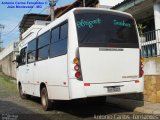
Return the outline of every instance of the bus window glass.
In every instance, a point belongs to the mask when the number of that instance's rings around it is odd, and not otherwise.
[[[23,66],[26,62],[26,57],[27,47],[26,47],[22,49],[22,53],[20,55],[22,59],[22,64]]]
[[[56,28],[52,30],[52,39],[51,42],[52,40],[50,47],[50,56],[51,58],[59,56],[64,55],[67,53],[67,48],[68,34],[68,24],[66,21],[65,24],[60,25]],[[58,33],[58,35],[53,35],[57,33]],[[55,40],[53,38],[55,38],[59,40]],[[60,32],[60,36],[59,34]],[[56,37],[53,37],[54,36]]]
[[[29,53],[28,52],[27,61],[29,63],[31,63],[35,61],[36,59],[35,60],[36,52],[34,51]]]
[[[20,53],[20,57],[21,61],[19,64],[20,65],[24,65],[26,62],[26,54],[27,50],[26,52],[27,48],[26,46],[25,48],[21,49]]]
[[[82,46],[86,46],[105,47],[130,47],[137,48],[139,47],[138,42],[137,29],[136,31],[135,23],[132,17],[131,16],[119,13],[112,12],[106,11],[83,10],[81,11],[76,11],[74,12],[76,21],[77,32],[79,45]]]
[[[32,41],[28,43],[28,53],[32,51],[36,50],[36,39],[32,40]]]
[[[50,57],[55,57],[59,56],[64,55],[67,53],[67,39],[65,39],[63,40],[58,42],[54,44],[51,44],[50,49]]]
[[[54,29],[53,29],[51,33],[52,34],[51,43],[57,42],[59,39],[59,27],[58,27]]]
[[[49,45],[42,48],[38,49],[38,60],[43,60],[48,58],[48,54],[49,46]]]
[[[65,24],[61,26],[60,36],[60,40],[62,40],[66,38],[67,38],[68,34],[68,23],[65,23]]]
[[[41,35],[38,39],[38,48],[42,47],[49,44],[50,42],[50,31],[47,31],[47,32]]]

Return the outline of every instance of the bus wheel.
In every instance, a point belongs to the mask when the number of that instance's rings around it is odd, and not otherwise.
[[[48,99],[48,93],[46,87],[44,87],[43,89],[42,87],[41,94],[41,102],[43,110],[47,111],[51,109],[52,105],[51,101],[49,100]]]
[[[20,83],[19,88],[19,94],[22,99],[27,99],[28,97],[28,95],[24,94],[22,90],[22,85]]]

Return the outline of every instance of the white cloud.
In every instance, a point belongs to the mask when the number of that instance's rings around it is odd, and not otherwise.
[[[100,4],[102,5],[113,6],[117,5],[117,4],[122,2],[123,1],[125,0],[99,0]]]

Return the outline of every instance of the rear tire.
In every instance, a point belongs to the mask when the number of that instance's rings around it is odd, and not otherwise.
[[[46,87],[44,87],[43,89],[42,87],[41,94],[41,102],[43,110],[46,111],[50,110],[52,107],[52,103],[48,98],[48,93]]]

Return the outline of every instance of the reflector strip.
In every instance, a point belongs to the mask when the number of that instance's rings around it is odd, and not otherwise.
[[[90,86],[90,83],[84,83],[84,86]]]

